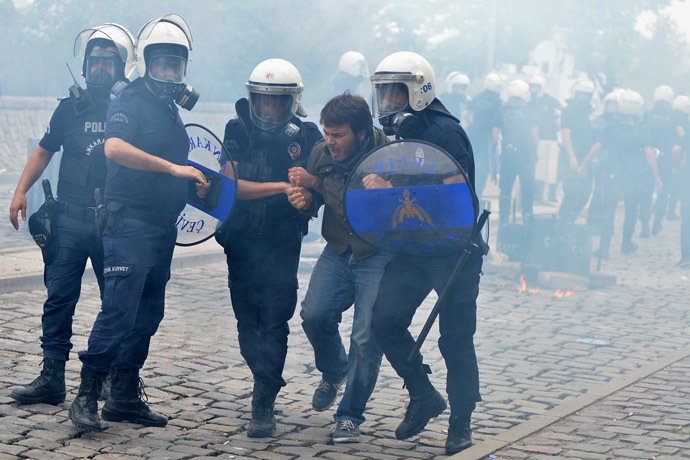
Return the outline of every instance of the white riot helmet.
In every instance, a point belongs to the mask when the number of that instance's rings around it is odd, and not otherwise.
[[[571,87],[571,95],[574,99],[577,93],[584,93],[589,94],[590,100],[595,88],[593,82],[588,78],[581,78],[576,80]]]
[[[468,76],[458,71],[453,71],[455,72],[450,73],[446,79],[446,91],[452,94],[454,86],[456,85],[465,86],[465,90],[470,84],[470,80]]]
[[[123,88],[133,77],[136,69],[134,51],[135,41],[131,33],[124,27],[115,23],[107,23],[83,30],[76,37],[73,49],[75,57],[82,56],[82,69],[81,73],[84,77],[88,88],[95,92],[109,93],[116,82],[121,82]],[[117,48],[117,53],[105,49],[111,47]]]
[[[673,104],[674,94],[672,88],[666,85],[660,85],[655,89],[653,99],[654,97],[654,103],[661,101],[668,102],[666,103]]]
[[[620,95],[618,99],[618,114],[640,117],[644,114],[644,101],[642,97],[638,92],[631,90],[625,90]]]
[[[376,69],[375,74],[371,78],[374,94],[373,103],[374,107],[373,113],[375,117],[380,119],[408,109],[417,112],[421,111],[431,104],[435,97],[435,89],[436,85],[434,73],[428,61],[420,55],[412,52],[403,51],[394,53],[388,56],[381,61]]]
[[[604,113],[619,113],[619,101],[621,96],[626,90],[619,88],[617,88],[605,95],[602,101],[604,108]]]
[[[687,115],[690,115],[690,98],[684,95],[680,95],[675,97],[672,105],[673,109],[679,110]]]
[[[530,89],[535,89],[537,90],[532,92],[538,95],[544,91],[546,84],[546,80],[543,76],[539,75],[533,75],[529,80],[528,84],[529,84]]]
[[[530,96],[529,85],[523,80],[518,79],[510,82],[507,87],[507,96],[509,99],[513,98],[517,98],[521,100],[525,103],[529,102]]]
[[[495,73],[489,73],[484,79],[484,85],[485,89],[500,94],[503,86],[503,79],[499,74]]]
[[[258,127],[265,130],[272,130],[286,124],[293,116],[298,115],[303,117],[307,115],[300,102],[304,86],[299,72],[294,65],[284,59],[268,59],[257,65],[252,72],[246,85],[250,110],[250,117],[253,123]]]
[[[369,78],[369,71],[366,59],[362,54],[356,51],[348,51],[341,56],[339,62],[339,71],[343,72],[352,76],[358,77]]]
[[[162,17],[153,19],[146,23],[139,32],[135,51],[137,68],[140,76],[144,77],[157,95],[171,97],[182,107],[190,110],[198,99],[199,93],[185,83],[187,64],[190,59],[189,55],[192,49],[192,36],[188,26],[184,19],[176,14],[170,14]]]

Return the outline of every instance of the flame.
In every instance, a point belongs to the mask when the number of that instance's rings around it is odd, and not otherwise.
[[[526,292],[527,288],[526,287],[526,283],[524,278],[524,274],[522,274],[519,279],[519,281],[521,284],[519,288],[518,289],[518,293],[522,293]]]
[[[532,294],[535,294],[539,292],[539,289],[528,289],[528,292]]]
[[[553,293],[553,297],[560,298],[564,297],[565,293],[565,292],[559,289]]]
[[[498,285],[499,288],[501,288],[505,287],[505,283],[503,282],[499,282]]]

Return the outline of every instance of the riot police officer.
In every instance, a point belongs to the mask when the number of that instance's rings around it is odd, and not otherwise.
[[[79,353],[82,365],[79,391],[69,410],[69,418],[77,428],[96,431],[105,429],[98,414],[97,397],[104,377],[112,367],[112,382],[110,394],[102,410],[103,419],[111,421],[128,421],[148,426],[166,426],[168,417],[152,411],[142,399],[143,391],[139,373],[147,357],[151,339],[164,315],[166,284],[170,277],[170,267],[177,234],[175,223],[187,200],[188,179],[204,185],[206,181],[202,172],[187,164],[189,140],[175,103],[188,107],[190,86],[185,84],[186,69],[192,42],[191,34],[185,20],[174,14],[151,20],[140,30],[135,51],[140,78],[131,83],[112,103],[107,114],[105,153],[107,160],[107,174],[104,196],[108,214],[103,236],[104,258],[104,290],[102,308],[91,331],[87,350]]]
[[[276,396],[285,382],[282,376],[287,350],[288,322],[294,314],[297,298],[297,272],[302,239],[306,233],[309,218],[291,206],[287,198],[289,187],[288,170],[293,167],[305,167],[312,147],[322,137],[315,123],[301,121],[297,116],[307,116],[300,102],[303,87],[301,76],[293,64],[281,59],[269,59],[256,66],[246,84],[249,96],[235,102],[237,117],[227,123],[223,142],[238,168],[238,202],[232,218],[218,238],[226,253],[229,272],[228,281],[232,305],[237,321],[240,350],[254,377],[251,420],[247,434],[251,437],[267,437],[272,435],[275,428],[274,406]]]
[[[557,137],[560,121],[560,104],[557,99],[545,92],[546,80],[542,75],[534,75],[529,79],[530,104],[537,118],[539,130],[539,139],[537,147],[537,163],[535,167],[535,197],[548,199],[555,196],[555,188],[557,180],[559,152]]]
[[[331,97],[341,94],[348,90],[353,93],[361,96],[368,100],[370,99],[369,69],[366,59],[363,54],[357,51],[347,51],[340,57],[338,67],[338,72],[333,79],[333,88],[331,92]]]
[[[563,180],[564,196],[559,209],[559,215],[567,222],[573,223],[588,201],[592,188],[592,178],[585,168],[581,168],[581,164],[595,142],[594,135],[590,119],[591,109],[591,101],[594,90],[594,83],[587,78],[582,78],[574,82],[571,88],[571,98],[562,113],[561,131],[562,146],[567,158],[568,164]]]
[[[63,148],[57,187],[58,197],[58,211],[54,225],[58,248],[55,260],[45,265],[44,280],[49,295],[43,307],[42,326],[43,369],[40,376],[27,386],[16,389],[9,395],[22,404],[43,403],[60,404],[66,397],[64,371],[71,347],[72,318],[80,293],[82,276],[88,259],[90,259],[101,293],[103,292],[103,247],[96,234],[94,212],[95,206],[94,189],[103,187],[106,173],[103,139],[106,115],[112,90],[116,83],[128,82],[134,72],[134,39],[127,29],[117,24],[110,23],[84,30],[77,37],[83,56],[82,74],[88,87],[85,91],[76,85],[71,88],[70,97],[61,100],[50,121],[49,127],[26,165],[10,206],[10,219],[14,227],[18,228],[18,211],[26,218],[27,203],[25,194],[45,169],[55,152]]]
[[[372,325],[377,342],[398,375],[402,377],[409,392],[410,400],[405,417],[395,431],[397,439],[406,439],[420,432],[431,418],[436,417],[447,408],[443,397],[432,385],[427,374],[430,370],[418,353],[412,362],[406,359],[415,345],[408,329],[416,310],[432,289],[438,292],[444,287],[458,259],[460,251],[451,250],[443,255],[431,257],[415,257],[399,254],[387,265],[374,308]],[[430,142],[446,150],[467,173],[470,184],[474,186],[474,163],[471,146],[467,136],[456,118],[452,116],[435,96],[436,81],[431,66],[422,56],[411,52],[399,52],[386,57],[378,66],[372,78],[375,97],[374,113],[386,131],[395,133],[397,137]],[[452,300],[440,313],[439,323],[440,333],[439,346],[447,367],[447,390],[451,408],[450,424],[446,444],[446,451],[449,455],[471,446],[470,418],[476,402],[480,400],[478,370],[473,338],[476,327],[476,303],[482,259],[481,251],[472,251],[467,264],[462,269],[450,295]]]
[[[446,106],[453,116],[462,121],[467,118],[467,107],[471,100],[467,92],[471,82],[468,76],[458,71],[454,71],[447,76],[446,81],[446,92],[440,98],[441,102]]]
[[[496,121],[502,102],[500,96],[503,86],[503,81],[500,75],[491,72],[484,78],[484,85],[485,89],[473,97],[466,107],[471,121],[467,129],[467,133],[472,144],[475,158],[477,195],[481,196],[489,174],[494,180],[497,172],[497,165],[495,148],[497,136]]]
[[[678,156],[681,149],[680,144],[680,138],[684,132],[682,125],[683,123],[677,111],[673,110],[672,105],[674,97],[673,90],[664,84],[656,88],[654,92],[654,106],[644,114],[644,121],[648,128],[651,138],[651,147],[658,153],[657,163],[661,180],[664,184],[659,192],[653,209],[654,219],[651,231],[652,235],[656,235],[662,230],[662,223],[667,211],[673,166],[672,156]],[[642,226],[640,236],[645,237],[649,236],[649,210],[645,208],[640,217]],[[651,189],[648,189],[649,201],[645,196],[644,207],[651,205]]]
[[[515,179],[519,175],[522,197],[522,216],[524,221],[531,218],[533,214],[534,188],[534,177],[537,158],[537,144],[539,137],[538,122],[535,113],[529,105],[530,95],[528,84],[521,80],[513,80],[507,87],[508,98],[499,113],[497,126],[502,134],[501,160],[499,185],[500,193],[499,203],[500,219],[501,223],[507,223],[510,211],[511,194]]]

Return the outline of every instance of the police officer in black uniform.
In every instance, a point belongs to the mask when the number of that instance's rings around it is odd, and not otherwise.
[[[103,248],[95,229],[95,206],[94,189],[103,187],[106,173],[103,138],[107,108],[110,102],[111,90],[116,82],[125,82],[134,72],[133,55],[134,39],[124,27],[116,24],[108,24],[84,30],[78,37],[84,45],[84,57],[82,71],[88,87],[85,91],[76,85],[70,88],[70,97],[61,100],[40,143],[28,161],[15,192],[10,208],[10,219],[14,228],[18,230],[18,212],[22,212],[22,219],[26,219],[27,200],[25,194],[46,168],[55,152],[63,148],[57,188],[59,201],[54,230],[58,247],[56,259],[45,266],[44,281],[49,294],[43,308],[41,341],[43,350],[44,366],[40,376],[27,386],[15,389],[10,396],[22,404],[44,403],[58,404],[64,401],[66,395],[64,372],[71,348],[72,318],[80,294],[82,277],[88,259],[90,259],[101,293],[103,292]]]
[[[431,418],[436,417],[447,408],[443,397],[432,385],[427,374],[431,370],[424,364],[420,354],[410,363],[407,358],[414,346],[414,341],[408,329],[416,310],[432,289],[441,292],[458,260],[460,251],[450,251],[445,255],[430,257],[415,257],[399,254],[387,265],[374,308],[372,324],[377,343],[399,376],[403,378],[410,395],[410,401],[404,419],[397,428],[395,434],[398,439],[406,439],[420,432]],[[386,130],[401,138],[426,141],[441,147],[454,157],[467,173],[471,185],[474,186],[474,163],[471,145],[464,131],[458,122],[434,96],[435,79],[432,68],[422,56],[409,52],[398,52],[387,57],[380,63],[372,77],[374,88],[375,114]],[[476,303],[482,259],[481,251],[473,251],[452,290],[449,304],[440,313],[439,323],[440,333],[439,346],[447,367],[447,391],[451,407],[451,415],[445,452],[452,454],[471,446],[470,418],[476,402],[480,401],[478,368],[473,339],[476,326]]]
[[[522,197],[522,213],[523,221],[529,220],[533,214],[535,165],[537,160],[537,145],[539,137],[538,120],[531,106],[527,105],[530,99],[529,85],[521,80],[514,80],[508,85],[507,90],[508,99],[501,109],[499,113],[497,126],[502,134],[502,141],[500,175],[499,186],[500,190],[499,207],[501,223],[507,223],[510,214],[511,196],[514,183],[518,175],[520,179],[520,186]]]
[[[287,351],[288,323],[295,311],[297,298],[297,272],[302,239],[306,233],[309,218],[291,206],[286,196],[290,188],[288,170],[293,167],[305,167],[312,147],[322,136],[314,123],[300,121],[295,115],[306,116],[300,102],[303,86],[299,71],[290,63],[281,59],[269,59],[261,63],[253,70],[247,83],[248,97],[236,102],[237,117],[226,124],[224,144],[238,168],[238,202],[230,220],[217,237],[227,256],[230,295],[237,323],[240,350],[254,377],[251,421],[247,434],[251,437],[271,437],[275,428],[274,406],[277,393],[285,383],[282,376]]]
[[[678,112],[673,110],[672,105],[674,97],[673,90],[664,84],[656,88],[654,92],[654,106],[644,114],[644,121],[651,137],[651,146],[657,154],[657,163],[661,180],[664,185],[659,191],[653,209],[654,219],[651,231],[651,235],[656,235],[662,230],[662,223],[667,211],[673,166],[673,155],[678,156],[681,150],[680,139],[684,130],[682,126],[683,122]],[[641,212],[641,227],[640,237],[649,237],[649,222],[642,219],[650,215],[646,208],[645,213]],[[644,206],[651,205],[651,193],[649,193],[649,200],[645,199]]]
[[[467,105],[467,109],[471,122],[467,129],[467,134],[471,141],[475,154],[477,195],[481,196],[488,177],[495,178],[497,171],[495,147],[497,134],[495,129],[499,111],[502,105],[500,95],[503,85],[502,79],[497,73],[490,73],[485,77],[484,82],[485,89],[473,97]]]
[[[189,178],[203,185],[207,184],[202,172],[187,164],[189,139],[175,104],[189,100],[184,96],[190,87],[184,83],[186,68],[191,48],[191,36],[187,24],[178,15],[169,15],[148,22],[140,31],[136,48],[137,64],[141,77],[129,85],[112,103],[107,114],[105,153],[107,158],[107,175],[104,196],[108,212],[103,238],[105,283],[102,308],[91,331],[87,350],[79,353],[82,365],[80,391],[69,409],[69,418],[80,429],[99,431],[105,429],[98,415],[97,397],[104,377],[112,367],[112,384],[110,394],[102,410],[103,419],[113,421],[128,421],[149,426],[166,426],[167,416],[152,412],[141,398],[143,392],[139,372],[147,357],[150,341],[164,315],[165,288],[170,275],[170,268],[177,231],[175,225],[179,212],[185,207]]]

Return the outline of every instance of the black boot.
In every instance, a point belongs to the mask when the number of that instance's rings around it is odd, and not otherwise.
[[[143,381],[139,377],[139,373],[137,369],[118,369],[111,372],[112,378],[111,388],[109,396],[101,412],[104,420],[118,422],[127,421],[147,426],[163,427],[167,425],[168,420],[166,416],[151,411],[145,402],[149,399],[144,391]]]
[[[14,389],[10,396],[21,404],[30,404],[45,403],[55,405],[64,402],[66,394],[65,383],[65,361],[44,358],[43,363],[43,368],[39,376],[32,382],[28,385],[23,387]]]
[[[429,381],[425,373],[422,378],[416,379],[418,381],[405,380],[406,385],[410,395],[410,399],[404,419],[396,429],[395,434],[397,439],[406,439],[417,434],[423,430],[429,420],[439,415],[445,410],[447,406],[444,398],[432,385]]]
[[[280,389],[280,385],[269,385],[255,380],[254,384],[252,402],[252,418],[248,427],[247,436],[257,438],[268,437],[272,437],[276,426],[276,422],[274,412],[275,399]]]
[[[105,430],[106,426],[102,424],[98,414],[98,398],[100,394],[102,383],[95,374],[82,367],[81,374],[81,382],[77,396],[71,405],[69,411],[69,418],[75,426],[81,429],[91,431],[101,431]]]
[[[472,445],[470,423],[470,416],[461,416],[451,415],[449,422],[449,427],[447,440],[445,446],[447,455],[452,455],[468,448]]]

